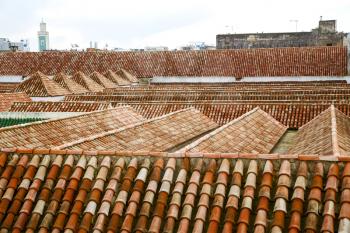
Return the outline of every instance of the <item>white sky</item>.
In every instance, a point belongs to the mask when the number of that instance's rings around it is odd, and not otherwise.
[[[193,42],[200,41],[215,45],[215,38],[216,34],[232,32],[240,33],[259,32],[278,32],[295,31],[295,24],[289,20],[298,20],[298,31],[309,31],[313,28],[317,27],[320,16],[325,20],[330,19],[336,19],[338,31],[350,32],[350,0],[292,0],[288,1],[274,0],[253,0],[247,1],[225,0],[210,1],[204,0],[177,0],[173,1],[163,0],[30,0],[0,0],[0,37],[8,38],[12,41],[17,41],[21,39],[29,39],[31,51],[37,51],[37,33],[41,19],[47,23],[47,29],[50,34],[50,49],[69,49],[72,44],[77,44],[82,48],[89,47],[90,41],[97,41],[99,48],[103,48],[107,43],[109,48],[142,48],[146,46],[166,46],[173,48]]]

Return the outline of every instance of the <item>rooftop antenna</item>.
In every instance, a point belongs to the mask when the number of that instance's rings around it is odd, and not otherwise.
[[[227,25],[224,27],[231,29],[233,35],[234,29],[233,25]]]
[[[295,30],[297,33],[298,29],[297,31],[298,27],[298,20],[291,20],[289,21],[295,23]]]

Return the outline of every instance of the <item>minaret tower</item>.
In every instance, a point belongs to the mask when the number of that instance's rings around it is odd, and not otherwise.
[[[49,50],[49,32],[46,31],[46,23],[42,20],[40,24],[40,31],[38,31],[38,37],[39,47],[39,51],[42,51]]]

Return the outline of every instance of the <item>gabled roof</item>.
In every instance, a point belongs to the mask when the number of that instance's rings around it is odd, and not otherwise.
[[[137,113],[130,107],[117,107],[117,108],[83,114],[78,116],[42,121],[0,129],[0,149],[5,147],[10,148],[20,146],[20,147],[35,148],[41,147],[48,148],[73,141],[92,135],[133,124],[145,120],[142,116]]]
[[[4,112],[9,111],[10,108],[13,103],[19,101],[23,101],[30,102],[31,100],[31,99],[27,94],[20,92],[16,92],[18,93],[0,93],[0,112]]]
[[[294,140],[294,144],[291,146],[290,153],[314,154],[327,155],[331,155],[348,154],[350,151],[350,118],[341,112],[332,105],[332,106],[327,109],[312,120],[303,126],[299,128]]]
[[[132,83],[136,83],[138,82],[138,78],[137,80],[136,76],[133,75],[129,72],[124,69],[121,69],[115,72],[115,73],[124,79],[131,82]]]
[[[331,104],[319,103],[275,103],[253,102],[241,103],[205,102],[198,102],[192,103],[180,102],[176,103],[172,102],[166,103],[141,102],[135,103],[118,103],[112,102],[112,106],[128,105],[132,107],[145,117],[149,119],[163,115],[171,112],[190,107],[194,107],[220,125],[223,125],[237,118],[256,107],[258,107],[269,114],[277,120],[290,128],[296,129],[307,123],[329,107]],[[350,104],[342,104],[340,103],[335,106],[346,114],[350,115]],[[74,97],[73,95],[68,97]]]
[[[97,83],[106,88],[115,88],[118,86],[115,83],[105,77],[101,74],[95,71],[95,72],[92,73],[89,77]]]
[[[80,94],[85,93],[90,91],[81,85],[77,83],[66,75],[62,73],[58,73],[60,74],[55,75],[53,79],[55,81],[65,88],[72,92],[74,94]]]
[[[234,120],[226,124],[206,135],[198,139],[187,146],[183,150],[193,152],[200,152],[205,153],[209,152],[230,153],[238,152],[241,153],[253,153],[258,154],[269,153],[287,129],[288,128],[280,123],[271,116],[257,107],[249,112]]]
[[[102,150],[110,150],[112,149],[138,151],[146,150],[157,151],[167,151],[179,146],[188,141],[217,127],[218,125],[207,117],[194,108],[190,108],[175,112],[156,118],[146,121],[137,123],[125,127],[80,139],[75,142],[71,142],[60,146],[58,148]]]
[[[111,108],[111,104],[104,102],[67,102],[61,101],[63,102],[56,102],[48,101],[44,102],[37,101],[33,102],[14,102],[9,110],[9,112],[89,112]]]
[[[61,85],[50,79],[42,73],[38,71],[30,76],[28,79],[19,84],[15,90],[17,92],[24,92],[30,96],[33,97],[42,97],[59,96],[63,96],[69,94],[71,94],[71,92],[63,87]]]
[[[80,72],[77,72],[70,78],[74,81],[90,91],[95,92],[100,92],[104,90],[104,87],[100,85],[93,80],[87,76],[82,72],[78,71]]]
[[[1,226],[4,232],[63,232],[93,232],[158,232],[340,232],[349,232],[350,212],[349,191],[350,163],[340,162],[330,162],[326,163],[301,161],[252,159],[213,159],[209,160],[185,158],[180,159],[160,157],[122,157],[97,155],[79,156],[55,154],[49,155],[29,154],[18,155],[14,153],[0,154],[1,187],[0,216]]]
[[[105,77],[109,79],[111,81],[117,84],[118,85],[130,85],[131,82],[130,81],[123,78],[115,73],[111,70],[109,70],[105,73]]]

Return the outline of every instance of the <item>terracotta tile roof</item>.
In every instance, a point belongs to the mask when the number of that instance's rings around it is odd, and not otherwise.
[[[211,91],[207,90],[199,92],[181,91],[178,92],[169,90],[165,92],[153,91],[155,92],[144,92],[122,93],[122,91],[118,94],[90,93],[86,95],[78,95],[68,96],[65,100],[74,101],[107,101],[122,102],[126,103],[131,102],[183,102],[218,101],[234,101],[238,103],[240,102],[263,101],[268,103],[274,101],[283,102],[310,102],[314,101],[321,102],[330,102],[334,101],[339,102],[346,102],[350,100],[350,86],[345,90],[331,90],[331,89],[319,91],[310,91],[302,90],[298,91],[282,90],[273,92],[269,90],[257,91],[241,91],[243,92],[235,91]]]
[[[232,103],[213,102],[207,103],[200,103],[127,103],[127,105],[131,106],[143,116],[149,119],[163,115],[171,112],[190,107],[194,107],[199,110],[205,115],[220,125],[223,125],[235,119],[257,107],[258,107],[269,114],[284,125],[288,126],[290,128],[298,128],[305,124],[314,118],[319,114],[328,108],[331,104],[317,103],[278,103],[250,102],[238,104]],[[350,104],[335,104],[336,107],[346,115],[350,116]],[[113,104],[115,106],[126,105],[124,104]]]
[[[219,159],[215,160],[136,157],[88,156],[75,157],[71,155],[18,155],[1,153],[0,158],[0,229],[4,232],[54,232],[58,231],[75,232],[209,232],[348,232],[350,218],[349,207],[349,193],[350,163],[342,162],[309,162],[294,160],[273,160]]]
[[[37,72],[32,75],[26,80],[19,84],[15,91],[20,92],[24,92],[30,96],[33,97],[40,97],[59,96],[63,96],[71,93],[70,91],[64,88],[60,85],[54,81],[50,79],[42,73],[41,72]]]
[[[333,155],[345,154],[349,153],[350,147],[350,135],[349,130],[350,122],[350,118],[341,112],[332,105],[332,106],[320,114],[312,120],[303,126],[299,129],[295,138],[295,143],[291,146],[290,153],[318,154],[323,155]]]
[[[129,107],[118,107],[118,108],[94,112],[72,117],[35,122],[22,125],[3,128],[0,129],[0,147],[30,147],[28,148],[49,147],[56,146],[73,141],[74,141],[87,136],[104,132],[138,122],[143,120],[144,118]]]
[[[281,124],[268,114],[259,108],[256,108],[251,111],[232,121],[198,139],[187,146],[182,150],[194,152],[214,152],[227,153],[231,152],[248,153],[269,153],[287,129],[287,127]]]
[[[58,83],[63,87],[67,89],[74,94],[80,94],[85,93],[90,91],[88,90],[81,85],[77,83],[71,79],[66,75],[62,73],[58,73],[60,74],[55,75],[53,79],[55,81]]]
[[[123,78],[111,70],[109,70],[105,73],[105,77],[111,81],[117,84],[118,85],[122,85],[120,86],[126,85],[130,85],[131,83],[130,81]]]
[[[16,102],[20,101],[31,102],[31,98],[26,94],[24,93],[18,92],[16,93],[0,93],[0,112],[4,112],[9,111],[10,108],[13,103]]]
[[[6,93],[13,92],[15,90],[19,83],[7,83],[1,82],[0,85],[0,93]]]
[[[147,121],[141,122],[121,128],[83,138],[80,139],[74,142],[69,142],[58,147],[59,148],[91,150],[121,150],[140,151],[144,150],[157,151],[168,151],[178,146],[217,127],[217,124],[201,113],[193,108],[189,108],[175,112],[156,118]]]
[[[11,112],[89,112],[111,108],[111,106],[109,103],[97,102],[53,102],[49,101],[47,102],[43,101],[43,102],[36,101],[34,102],[14,102],[11,107],[8,111]]]
[[[77,72],[70,78],[74,81],[90,91],[95,92],[99,92],[104,90],[104,87],[100,85],[87,76],[83,73],[79,71],[80,72]]]
[[[118,86],[115,83],[108,79],[106,77],[99,73],[95,71],[95,72],[92,73],[89,77],[97,83],[106,88],[115,88]]]
[[[115,70],[123,69],[127,70],[138,78],[158,76],[233,76],[237,77],[256,76],[343,76],[347,74],[347,47],[314,47],[261,49],[220,50],[194,51],[173,51],[151,52],[64,52],[56,52],[56,51],[40,53],[31,52],[15,53],[4,53],[0,54],[0,74],[7,75],[28,75],[39,70],[43,73],[53,75],[59,72],[63,72],[67,74],[72,74],[79,71],[89,74],[95,71],[103,73],[110,69]]]
[[[121,69],[115,72],[116,74],[117,75],[124,79],[125,80],[126,80],[132,83],[138,83],[138,79],[133,75],[129,72],[124,69]]]

